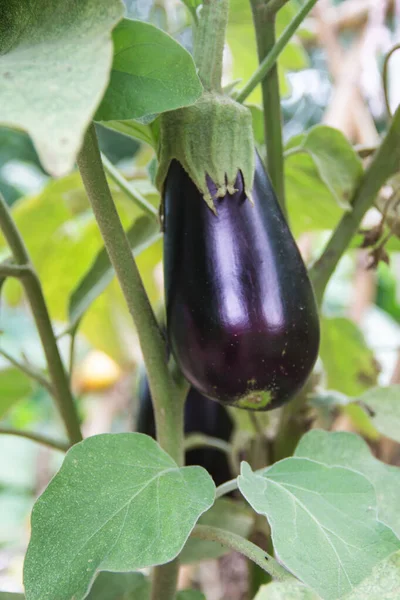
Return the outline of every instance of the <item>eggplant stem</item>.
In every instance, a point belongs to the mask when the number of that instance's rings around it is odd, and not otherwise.
[[[194,59],[199,71],[199,76],[204,86],[207,91],[215,91],[221,93],[221,85],[223,62],[223,56],[228,19],[229,7],[229,0],[204,0],[198,24],[194,32],[195,37],[194,52]]]

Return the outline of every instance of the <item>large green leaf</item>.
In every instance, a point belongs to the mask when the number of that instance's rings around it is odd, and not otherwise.
[[[396,552],[391,556],[380,563],[373,569],[371,575],[362,582],[353,592],[346,596],[346,600],[398,600],[400,597],[400,552]]]
[[[178,555],[200,515],[213,504],[215,492],[214,483],[206,471],[200,467],[179,468],[151,437],[136,433],[122,434],[105,434],[91,437],[72,447],[66,456],[62,467],[35,505],[32,514],[32,534],[25,562],[24,577],[27,600],[82,600],[86,596],[91,582],[97,570],[118,571],[133,571],[145,567],[169,562]]]
[[[89,269],[86,273],[70,296],[69,309],[69,314],[70,326],[73,327],[78,324],[84,314],[92,303],[106,288],[112,280],[115,274],[109,258],[106,249],[102,248]],[[160,236],[158,223],[153,219],[146,216],[142,216],[134,222],[127,232],[127,237],[134,255],[136,256],[153,242],[157,240]]]
[[[213,506],[200,518],[199,524],[217,527],[224,529],[246,538],[249,534],[254,521],[252,513],[248,506],[226,498],[222,498],[217,500]],[[180,556],[181,563],[187,563],[198,562],[202,560],[208,560],[217,558],[229,552],[227,548],[211,542],[190,537],[188,540]]]
[[[377,371],[372,351],[367,346],[360,330],[353,322],[345,318],[323,318],[321,324],[321,339],[320,354],[326,374],[326,388],[334,389],[351,396],[357,396],[376,383]]]
[[[122,573],[102,572],[96,577],[87,599],[90,600],[150,600],[151,583],[142,573]]]
[[[20,400],[29,396],[33,391],[32,380],[26,375],[18,369],[14,368],[9,368],[0,370],[0,419],[4,416],[11,407]]]
[[[154,148],[156,148],[157,142],[157,138],[152,128],[151,124],[143,124],[133,120],[113,120],[111,121],[103,121],[102,125],[125,135],[145,142]]]
[[[400,467],[385,464],[373,456],[367,443],[358,435],[346,432],[328,432],[320,430],[313,430],[302,437],[295,451],[295,456],[314,460],[330,466],[339,466],[351,468],[361,473],[374,485],[376,496],[379,519],[394,530],[397,536],[400,537],[400,515],[398,509],[398,498],[400,487]]]
[[[7,592],[0,592],[0,600],[24,600],[24,595],[22,594]]]
[[[254,600],[319,600],[320,596],[311,589],[296,581],[289,581],[287,582],[273,582],[267,585],[261,587]]]
[[[369,390],[362,395],[359,399],[361,406],[365,405],[368,409],[368,413],[376,429],[382,434],[400,443],[400,384],[387,387],[376,387]]]
[[[25,130],[31,136],[42,163],[48,172],[56,176],[64,174],[72,168],[85,131],[107,86],[112,58],[111,30],[124,14],[122,0],[62,0],[26,0],[23,4],[17,0],[12,0],[1,10],[0,27],[0,78],[2,82],[0,89],[0,123]]]
[[[260,475],[253,473],[248,463],[243,463],[241,474],[238,479],[239,489],[257,512],[266,516],[270,524],[273,543],[276,554],[286,567],[300,579],[320,594],[324,600],[333,600],[342,597],[369,575],[372,568],[379,562],[400,548],[400,542],[391,530],[377,519],[375,492],[371,483],[360,473],[341,467],[330,467],[315,461],[296,457],[280,461]]]
[[[150,24],[140,21],[125,19],[118,24],[113,33],[114,49],[114,57],[109,87],[94,118],[99,121],[139,119],[194,103],[201,96],[202,88],[192,57],[183,47],[167,34]]]

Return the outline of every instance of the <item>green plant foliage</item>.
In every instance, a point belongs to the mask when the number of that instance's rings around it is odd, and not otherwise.
[[[397,552],[377,565],[372,571],[371,575],[362,582],[353,592],[346,596],[346,600],[397,600],[400,596],[400,552]]]
[[[374,485],[376,496],[379,519],[393,530],[400,539],[400,515],[397,509],[397,500],[400,487],[400,467],[385,464],[373,456],[367,443],[360,437],[352,433],[344,432],[328,432],[320,430],[313,430],[302,437],[295,451],[295,456],[314,460],[329,466],[340,466],[350,468],[361,473]]]
[[[24,600],[24,595],[16,593],[6,592],[0,592],[0,600]]]
[[[319,125],[300,135],[291,138],[286,146],[285,159],[285,179],[289,217],[293,231],[297,235],[305,231],[331,229],[336,225],[345,209],[349,209],[349,202],[363,172],[362,163],[349,142],[341,132],[331,127]]]
[[[321,339],[320,354],[326,375],[326,388],[334,389],[350,396],[357,396],[376,383],[377,371],[372,351],[367,347],[362,334],[358,327],[348,319],[340,317],[336,318],[323,318],[321,324]]]
[[[13,367],[0,370],[0,418],[3,418],[9,409],[15,405],[18,401],[30,396],[33,389],[33,384],[30,378],[18,369]]]
[[[35,505],[32,514],[32,533],[24,568],[24,578],[27,600],[57,600],[83,599],[97,570],[130,571],[171,561],[181,550],[197,520],[213,504],[215,492],[213,481],[206,471],[199,467],[178,468],[174,462],[150,437],[135,433],[122,434],[107,434],[91,437],[73,447],[67,454],[62,467]]]
[[[96,121],[108,121],[151,118],[158,113],[171,110],[194,103],[202,94],[202,87],[191,55],[170,36],[152,25],[141,21],[123,19],[113,31],[114,57],[109,86],[95,116]]]
[[[321,598],[313,590],[296,581],[290,581],[288,582],[273,582],[267,585],[261,587],[254,600],[318,600]]]
[[[359,398],[360,406],[366,406],[373,424],[381,434],[394,440],[400,443],[400,384],[387,387],[376,387],[369,390]]]
[[[21,3],[14,0],[7,4],[7,17],[0,20],[0,52],[1,56],[0,77],[2,84],[0,89],[1,123],[25,130],[31,136],[42,163],[49,173],[56,176],[63,175],[72,168],[85,131],[107,86],[112,53],[111,30],[124,14],[121,0],[72,0],[66,4],[63,0],[37,0],[22,8]]]
[[[369,575],[372,568],[379,562],[400,548],[400,541],[389,528],[377,520],[375,492],[371,483],[360,473],[341,467],[331,467],[308,459],[295,457],[277,462],[261,475],[255,474],[247,463],[243,463],[241,474],[238,479],[239,489],[256,511],[268,517],[275,552],[284,565],[301,580],[320,594],[324,600],[334,600],[342,597]]]
[[[150,581],[142,573],[122,573],[100,572],[95,580],[88,596],[86,600],[150,600],[150,592],[151,588]]]
[[[246,538],[249,534],[253,524],[254,519],[252,513],[246,505],[224,498],[217,500],[213,506],[205,513],[200,517],[199,524],[217,527],[221,528]],[[189,538],[181,554],[180,559],[182,563],[189,563],[218,558],[230,551],[227,548],[211,542],[194,538]]]

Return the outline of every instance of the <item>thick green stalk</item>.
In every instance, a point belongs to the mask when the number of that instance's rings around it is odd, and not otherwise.
[[[195,30],[194,59],[199,71],[199,75],[204,87],[208,91],[214,91],[221,92],[221,84],[223,61],[223,53],[225,42],[226,30],[228,22],[229,4],[229,0],[204,0],[197,28]]]
[[[237,101],[243,103],[259,83],[261,83],[275,65],[278,58],[303,21],[316,3],[318,0],[308,0],[285,29],[279,38],[265,57],[261,62],[258,68],[236,98]],[[273,13],[273,5],[270,1],[264,9],[266,18]]]
[[[283,213],[286,215],[283,150],[282,125],[278,72],[276,62],[270,69],[268,75],[262,80],[262,90],[265,138],[267,153],[267,169]],[[264,0],[251,0],[254,24],[256,35],[258,55],[260,63],[265,59],[275,46],[275,14],[266,13]]]
[[[32,266],[28,252],[11,215],[4,199],[0,193],[0,227],[13,255],[15,262],[20,266],[28,268],[21,280],[31,308],[45,354],[54,392],[54,396],[70,440],[72,444],[81,441],[82,437],[78,418],[67,375],[62,362],[40,282]]]
[[[263,550],[251,542],[237,534],[212,526],[196,525],[190,536],[200,539],[214,541],[218,543],[242,554],[259,566],[274,578],[281,581],[288,580],[293,580],[293,576],[284,569],[273,557],[269,555]]]
[[[183,439],[183,411],[185,390],[176,385],[168,369],[165,344],[146,293],[105,177],[94,126],[91,125],[85,135],[83,145],[78,158],[79,169],[111,262],[114,268],[130,312],[134,320],[145,362],[152,396],[156,423],[157,439],[161,447],[181,466],[184,462]],[[174,600],[180,562],[176,560],[168,564],[155,567],[153,577],[152,600]]]
[[[380,189],[391,176],[398,171],[400,160],[400,107],[394,116],[389,129],[382,143],[364,174],[354,194],[352,201],[352,210],[345,213],[328,242],[322,254],[310,270],[310,275],[318,301],[321,303],[327,285],[340,259],[349,246],[351,240],[358,230],[365,214],[372,205]]]

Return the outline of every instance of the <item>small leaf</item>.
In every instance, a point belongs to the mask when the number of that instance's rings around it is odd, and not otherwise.
[[[142,568],[169,562],[179,554],[198,518],[214,503],[215,485],[206,471],[200,467],[179,468],[151,437],[136,433],[121,434],[106,434],[90,437],[70,449],[60,470],[35,504],[32,514],[32,534],[25,561],[24,580],[27,600],[81,600],[86,597],[92,580],[98,570],[115,571],[134,571]]]
[[[253,524],[253,514],[249,507],[245,505],[229,499],[222,498],[217,500],[213,506],[205,513],[200,517],[199,524],[217,527],[224,529],[246,538],[249,534]],[[215,559],[229,552],[227,548],[211,542],[190,537],[180,555],[180,560],[184,564],[206,560]]]
[[[0,76],[1,84],[0,89],[1,123],[27,131],[31,137],[44,167],[53,176],[63,175],[72,168],[85,131],[107,86],[112,55],[111,30],[123,15],[123,3],[119,0],[71,0],[67,3],[62,0],[36,0],[34,5],[14,1],[7,4],[7,18],[0,19],[0,53],[1,57]]]
[[[113,31],[114,57],[109,86],[95,117],[99,121],[121,121],[149,117],[153,118],[158,113],[171,110],[194,103],[201,96],[202,88],[192,57],[180,44],[167,34],[150,24],[142,21],[123,19]]]
[[[344,318],[323,318],[321,325],[321,339],[320,354],[326,374],[328,387],[350,396],[356,396],[363,392],[376,382],[377,372],[373,354],[366,344],[360,329],[351,320]]]
[[[340,207],[346,210],[351,210],[350,201],[354,191],[363,173],[362,162],[345,136],[337,129],[323,125],[317,125],[304,134],[296,136],[295,140],[289,141],[289,152],[288,161],[295,160],[296,153],[306,152],[311,156],[318,170],[320,177]]]
[[[77,325],[94,300],[103,292],[112,280],[115,274],[106,250],[104,246],[97,255],[92,265],[80,281],[78,285],[72,293],[70,297],[69,308],[69,313],[70,327],[72,328]],[[160,238],[159,226],[155,220],[145,216],[141,216],[136,220],[127,232],[127,236],[134,255],[136,256],[154,242]]]
[[[348,596],[346,596],[346,600],[398,600],[400,597],[400,552],[396,552],[391,556],[380,563],[373,569],[371,575],[367,578]]]
[[[142,573],[123,573],[101,572],[96,578],[89,594],[86,600],[150,600],[151,583]]]
[[[376,387],[369,390],[359,398],[359,402],[362,407],[366,406],[369,415],[373,424],[381,434],[394,440],[400,443],[400,385],[394,385],[389,387]]]
[[[302,437],[295,451],[295,456],[314,460],[330,466],[341,466],[353,469],[361,473],[374,485],[376,496],[379,520],[392,528],[396,535],[400,538],[400,515],[397,504],[400,487],[400,467],[385,464],[373,456],[367,443],[358,435],[346,432],[328,432],[320,430],[312,430]]]
[[[289,581],[285,582],[273,582],[267,585],[261,587],[254,600],[320,600],[320,596],[316,594],[313,590],[296,581]]]
[[[0,418],[3,418],[10,408],[19,401],[27,397],[32,393],[33,387],[31,379],[17,368],[7,368],[0,371]]]
[[[272,537],[275,552],[284,565],[301,580],[315,590],[326,600],[333,600],[340,598],[369,575],[373,566],[400,548],[400,542],[389,528],[377,520],[374,488],[364,476],[354,471],[340,467],[329,467],[321,463],[296,457],[279,461],[261,475],[255,474],[247,463],[242,463],[242,472],[238,479],[239,489],[257,512],[266,516],[271,527]]]
[[[157,148],[157,137],[151,125],[145,125],[133,120],[112,120],[110,121],[101,121],[102,125],[125,135],[145,142],[154,148]]]

